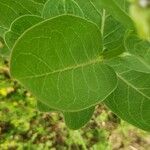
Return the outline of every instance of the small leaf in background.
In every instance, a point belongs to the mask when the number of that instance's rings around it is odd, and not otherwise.
[[[116,61],[117,61],[126,67],[136,71],[146,73],[150,73],[150,42],[143,40],[140,38],[133,32],[130,31],[126,33],[124,40],[124,44],[125,50],[122,54],[117,57],[115,57]],[[113,61],[115,61],[114,58]],[[107,64],[107,59],[106,62]]]
[[[25,15],[23,16],[22,16],[16,19],[12,24],[9,30],[10,31],[5,32],[5,41],[7,45],[10,48],[8,49],[13,49],[11,48],[15,45],[14,44],[19,37],[20,36],[29,28],[38,23],[44,20],[44,19],[38,16],[32,15]]]
[[[14,1],[10,0],[1,0],[0,3],[0,28],[7,29],[9,29],[10,26],[13,21],[20,16],[27,14],[41,15],[41,12],[43,8],[43,5],[41,4],[36,3],[31,0],[12,0]],[[0,36],[4,36],[2,35],[4,34],[0,35]]]
[[[75,112],[63,112],[64,117],[66,125],[71,129],[76,130],[84,126],[91,118],[94,112],[95,108],[96,107],[92,107],[81,111]]]
[[[127,67],[132,69],[136,71],[148,73],[150,73],[150,65],[147,60],[143,58],[139,56],[138,56],[128,53],[124,53],[124,54],[120,56],[120,61]]]
[[[122,64],[116,63],[118,64],[114,65],[114,69],[116,70],[118,78],[118,86],[117,88],[104,102],[114,113],[126,121],[144,130],[149,131],[150,131],[150,121],[149,117],[150,111],[150,74],[142,73],[130,70],[130,69],[124,67],[124,65],[122,68]]]

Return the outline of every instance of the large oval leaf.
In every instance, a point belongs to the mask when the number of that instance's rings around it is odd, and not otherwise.
[[[76,111],[84,109],[92,106],[98,103],[106,98],[116,87],[117,81],[116,76],[114,72],[111,68],[106,65],[102,64],[102,60],[100,56],[102,49],[102,45],[101,34],[98,28],[92,23],[78,17],[68,15],[64,15],[42,22],[26,31],[16,43],[13,50],[11,59],[10,68],[11,75],[25,85],[37,98],[41,100],[46,104],[55,109],[58,109],[64,111]]]
[[[117,72],[118,80],[118,86],[116,90],[104,101],[107,106],[115,113],[123,119],[128,122],[144,130],[150,131],[150,116],[149,118],[150,110],[150,74],[143,73],[134,71],[127,68],[121,63],[117,62],[117,59],[115,63],[115,61],[112,61],[112,63],[110,63],[118,73]]]

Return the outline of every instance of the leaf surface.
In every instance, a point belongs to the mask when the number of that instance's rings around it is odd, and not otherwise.
[[[83,1],[79,0],[65,0],[67,1],[62,0],[58,0],[57,2],[54,0],[48,0],[44,7],[43,12],[43,17],[46,18],[51,18],[59,15],[66,14],[70,14],[81,17],[87,20],[91,21],[97,25],[100,29],[102,34],[103,42],[103,51],[105,51],[104,56],[106,58],[114,57],[115,56],[120,54],[125,51],[124,44],[124,35],[126,30],[122,24],[115,19],[108,13],[109,11],[104,10],[102,6],[103,6],[101,2],[98,0],[87,0]],[[125,4],[123,3],[118,6],[118,9],[120,9],[120,7],[125,7]],[[55,8],[54,6],[55,4]]]
[[[125,52],[121,54],[121,55],[115,58],[118,62],[130,69],[133,70],[140,72],[146,73],[150,73],[150,42],[142,40],[134,33],[133,32],[129,32],[125,37],[124,43],[125,47]]]
[[[45,4],[47,0],[34,0],[35,2]]]
[[[148,55],[144,55],[148,58],[147,59],[141,56],[136,55],[128,53],[124,53],[125,56],[121,56],[120,58],[116,58],[116,59],[120,59],[121,62],[127,67],[136,71],[146,73],[150,73],[150,57]]]
[[[118,78],[118,86],[116,90],[105,100],[105,104],[116,114],[126,121],[144,130],[149,131],[150,131],[150,116],[149,118],[150,110],[150,74],[146,73],[138,72],[131,70],[120,63],[116,60],[111,62],[112,67],[116,70]]]
[[[143,40],[140,39],[135,33],[131,32],[129,32],[126,37],[125,40],[126,51],[127,51],[129,55],[128,54],[126,59],[125,60],[126,64],[127,62],[128,67],[136,71],[148,73],[150,73],[150,42]]]
[[[99,0],[99,2],[101,6],[102,7],[108,11],[113,17],[125,26],[130,29],[134,29],[134,25],[132,20],[128,14],[127,14],[125,10],[126,10],[126,7],[123,6],[126,6],[126,2],[123,0],[120,1],[116,0]]]
[[[5,30],[9,29],[10,26],[13,21],[20,16],[27,14],[41,15],[41,13],[43,6],[42,4],[35,3],[34,1],[30,0],[1,0],[0,3],[0,19],[1,17],[0,22],[0,36],[3,36]]]
[[[84,126],[91,118],[94,112],[95,108],[96,107],[92,107],[81,111],[75,112],[65,112],[63,113],[66,125],[71,129],[76,130]]]
[[[51,112],[55,111],[55,110],[51,108],[47,105],[38,100],[37,101],[37,109],[41,112]]]
[[[39,99],[52,108],[64,111],[78,111],[92,106],[100,102],[106,98],[116,87],[117,81],[116,76],[113,69],[102,63],[101,55],[102,49],[102,43],[101,34],[98,28],[92,23],[78,17],[68,15],[64,15],[51,19],[47,20],[33,27],[26,31],[16,43],[13,50],[11,60],[10,71],[12,76],[17,79],[22,83]]]

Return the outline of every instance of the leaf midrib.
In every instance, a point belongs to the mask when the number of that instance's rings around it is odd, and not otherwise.
[[[80,68],[86,67],[94,64],[101,63],[103,62],[103,59],[100,55],[98,58],[91,60],[85,63],[78,64],[71,66],[61,69],[56,70],[54,71],[41,74],[37,75],[33,75],[24,77],[17,77],[20,79],[26,79],[37,78],[45,76],[52,75],[59,73],[65,72],[70,70],[74,70]]]

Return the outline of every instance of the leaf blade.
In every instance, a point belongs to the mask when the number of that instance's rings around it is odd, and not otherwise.
[[[128,14],[120,7],[123,5],[119,5],[118,1],[116,0],[100,0],[99,2],[101,6],[102,7],[107,10],[108,10],[111,15],[115,17],[114,18],[120,22],[128,28],[130,29],[134,29],[134,25],[132,20]]]
[[[1,0],[0,3],[0,19],[1,17],[0,23],[0,27],[2,28],[9,29],[10,26],[13,21],[17,18],[22,15],[29,14],[31,14],[40,15],[43,7],[43,5],[41,4],[36,3],[31,0],[21,1],[23,0],[10,0],[4,1],[6,0]],[[2,35],[4,33],[3,31]]]
[[[64,111],[76,111],[84,109],[96,104],[105,99],[116,87],[117,82],[115,73],[111,68],[106,65],[102,64],[100,56],[102,49],[100,32],[96,26],[92,23],[78,17],[67,15],[63,15],[40,23],[34,27],[29,29],[18,41],[14,48],[12,55],[11,62],[11,75],[16,78],[26,86],[34,95],[38,95],[38,99],[44,100],[44,103],[48,104],[52,108]],[[45,27],[46,27],[46,32],[43,32]],[[35,38],[41,36],[43,34],[42,38]],[[103,87],[103,93],[102,90],[99,86]],[[61,34],[59,33],[63,33],[63,38],[62,38]],[[63,42],[67,41],[67,45]],[[68,45],[70,45],[70,49],[68,49]],[[50,70],[54,68],[54,72]],[[40,89],[39,85],[43,85]],[[51,35],[51,38],[46,38]],[[91,32],[89,34],[89,27]],[[32,43],[38,43],[38,45],[34,44]],[[92,81],[90,77],[90,76],[92,76]],[[93,38],[94,40],[94,46],[93,43]],[[45,52],[43,54],[40,52]],[[90,100],[91,97],[93,101]],[[55,51],[57,48],[57,52]],[[45,45],[46,47],[42,46]]]
[[[40,16],[30,15],[24,15],[18,18],[12,23],[10,28],[9,31],[5,32],[5,41],[7,45],[10,48],[8,49],[12,49],[14,45],[14,44],[19,37],[20,36],[24,33],[22,32],[26,32],[24,31],[36,24],[43,21],[43,18],[39,17]]]
[[[123,64],[116,61],[117,64],[114,63],[113,65],[115,69],[118,73],[117,72],[118,80],[118,86],[117,88],[104,102],[113,112],[124,120],[135,126],[136,126],[141,129],[148,131],[150,131],[150,121],[149,116],[150,110],[149,112],[150,102],[150,74],[143,73],[141,72],[137,72],[125,67]]]
[[[87,123],[91,118],[94,112],[95,108],[96,107],[92,107],[92,108],[87,109],[77,112],[65,112],[63,113],[65,122],[68,127],[73,130],[77,130],[84,126],[86,125],[84,124],[88,124]]]

